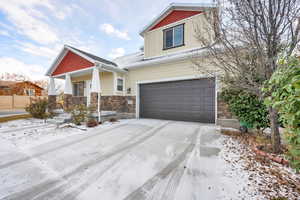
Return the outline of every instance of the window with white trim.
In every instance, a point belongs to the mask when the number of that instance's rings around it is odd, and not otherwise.
[[[183,46],[184,44],[184,24],[181,24],[176,26],[163,30],[163,49],[167,49],[176,47]]]
[[[73,83],[73,96],[78,96],[76,97],[80,96],[84,96],[84,94],[85,82],[83,81],[79,81],[81,82],[77,82]]]
[[[123,91],[123,86],[124,82],[123,78],[117,78],[117,91]]]

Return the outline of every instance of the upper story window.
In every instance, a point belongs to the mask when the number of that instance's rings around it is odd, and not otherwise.
[[[124,83],[122,78],[118,78],[117,81],[117,91],[123,91],[123,83]]]
[[[182,24],[164,30],[163,33],[164,40],[163,49],[167,49],[176,47],[183,46],[184,44],[184,24]]]

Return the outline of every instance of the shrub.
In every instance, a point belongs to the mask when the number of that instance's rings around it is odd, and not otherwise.
[[[266,85],[263,89],[264,92],[269,95],[265,100],[265,105],[272,106],[278,110],[281,119],[285,128],[285,137],[287,141],[288,145],[288,157],[291,165],[298,173],[300,170],[300,65],[299,58],[293,57],[285,60],[281,60],[279,63],[279,67],[268,82],[266,82]]]
[[[46,113],[48,104],[48,101],[45,99],[36,99],[38,100],[33,100],[30,105],[29,105],[24,109],[29,113],[30,113],[32,117],[42,119],[44,119],[48,117],[48,114]]]
[[[227,103],[231,112],[238,118],[241,123],[249,125],[248,126],[248,128],[254,128],[258,129],[265,128],[269,126],[268,112],[266,107],[262,101],[255,95],[248,93],[244,91],[229,89],[227,89],[221,92],[221,99]]]
[[[87,116],[87,107],[85,105],[81,104],[73,106],[70,110],[72,121],[73,123],[77,125],[81,125],[81,123],[85,121]]]

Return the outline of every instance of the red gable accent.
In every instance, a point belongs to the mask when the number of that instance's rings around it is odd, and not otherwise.
[[[64,73],[78,70],[90,67],[94,65],[94,64],[78,55],[70,51],[68,51],[68,52],[52,74],[53,75],[63,74]]]
[[[176,22],[189,17],[202,13],[201,11],[188,11],[174,10],[160,21],[160,22],[150,29],[151,30],[153,30],[166,25]]]

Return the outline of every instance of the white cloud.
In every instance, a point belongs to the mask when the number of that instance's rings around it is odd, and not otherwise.
[[[31,43],[25,42],[27,43],[20,43],[20,46],[17,46],[23,51],[29,53],[36,56],[46,57],[52,59],[56,57],[60,51],[61,48],[60,45],[56,45],[52,48],[39,45],[35,45]]]
[[[125,52],[124,48],[115,48],[114,50],[113,48],[111,52],[108,56],[108,57],[113,58],[113,59],[124,55],[125,53]]]
[[[42,66],[38,65],[27,64],[14,58],[8,57],[0,57],[0,68],[2,73],[6,73],[4,72],[10,73],[14,73],[24,75],[34,80],[39,80],[45,78],[44,73],[45,73],[45,69]]]
[[[14,0],[8,1],[0,1],[0,9],[6,14],[7,18],[16,28],[18,33],[24,35],[33,40],[42,44],[47,44],[52,43],[58,41],[58,36],[55,30],[47,24],[44,20],[49,18],[36,8],[38,6],[47,8],[53,10],[53,6],[46,0],[42,1],[38,0],[28,0],[24,1]]]
[[[10,36],[10,35],[7,31],[3,30],[0,30],[0,35],[6,36]]]
[[[130,38],[127,31],[121,31],[115,28],[113,25],[105,23],[100,26],[100,30],[104,31],[106,34],[118,37],[118,38],[126,40],[130,40]]]

